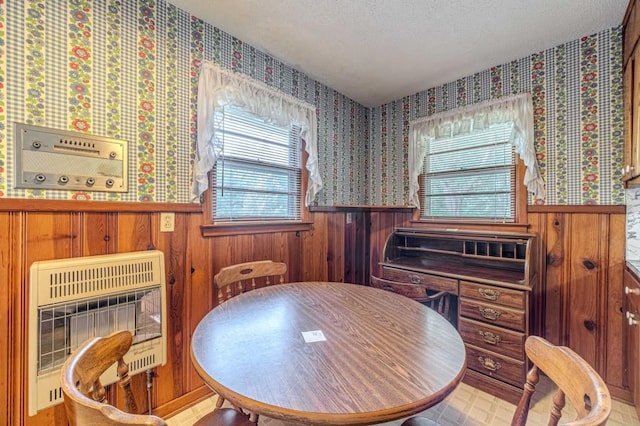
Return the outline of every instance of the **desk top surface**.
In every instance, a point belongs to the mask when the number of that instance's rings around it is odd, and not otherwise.
[[[204,317],[194,332],[191,353],[195,368],[208,385],[231,402],[258,414],[304,424],[372,424],[400,418],[419,412],[444,399],[457,385],[463,377],[466,365],[465,351],[462,339],[454,327],[436,312],[412,300],[390,292],[360,285],[322,282],[306,282],[276,285],[251,291],[235,297],[215,308]]]

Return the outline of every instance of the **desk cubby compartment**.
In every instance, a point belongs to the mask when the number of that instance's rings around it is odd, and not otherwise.
[[[519,261],[524,261],[526,258],[527,243],[496,241],[464,241],[464,255],[470,256],[487,257]]]

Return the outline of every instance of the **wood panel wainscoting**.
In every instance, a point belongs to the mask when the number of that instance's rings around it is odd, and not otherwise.
[[[423,226],[412,221],[412,209],[405,207],[342,206],[312,209],[310,231],[202,237],[200,227],[207,221],[199,205],[81,202],[5,199],[0,201],[0,410],[0,418],[12,425],[65,425],[66,417],[61,405],[42,411],[32,418],[27,413],[27,371],[28,275],[31,263],[40,260],[124,252],[154,248],[164,252],[166,266],[169,346],[167,365],[156,369],[151,403],[155,414],[165,417],[211,394],[191,365],[189,350],[191,335],[198,322],[215,305],[212,287],[213,276],[221,267],[250,260],[267,259],[288,263],[287,281],[335,281],[368,284],[370,273],[376,274],[387,236],[396,227]],[[590,362],[605,379],[613,395],[630,402],[624,356],[623,273],[625,238],[624,206],[600,207],[578,206],[529,207],[528,226],[515,227],[520,231],[535,232],[539,237],[541,281],[533,296],[541,298],[545,310],[540,320],[545,336],[554,343],[566,344]],[[147,411],[146,376],[142,374],[133,377],[133,388],[142,413]],[[175,212],[175,232],[160,233],[160,212]],[[113,386],[109,393],[110,401],[123,402]]]
[[[541,260],[544,264],[540,269],[542,275],[539,296],[543,298],[544,316],[544,336],[553,343],[567,345],[589,362],[605,380],[613,397],[628,402],[632,401],[627,374],[625,322],[623,279],[626,235],[625,206],[529,206],[528,219],[530,232],[536,232],[540,238]]]
[[[154,248],[164,252],[167,289],[168,352],[166,365],[155,369],[151,403],[157,416],[166,417],[212,394],[192,367],[189,355],[190,339],[197,322],[214,307],[213,276],[222,266],[254,259],[271,259],[287,263],[289,270],[285,278],[290,281],[324,281],[344,279],[343,247],[343,239],[327,236],[342,234],[344,223],[337,216],[325,213],[311,213],[313,224],[310,231],[202,238],[200,227],[206,220],[199,205],[87,202],[1,199],[0,204],[0,341],[0,418],[0,424],[17,425],[67,425],[67,418],[62,404],[41,411],[35,416],[28,416],[28,378],[27,351],[29,268],[33,261],[144,250]],[[145,373],[132,377],[132,386],[141,414],[148,411]],[[160,212],[175,212],[175,231],[160,233]],[[110,386],[108,397],[111,403],[124,407],[123,399],[115,386]]]

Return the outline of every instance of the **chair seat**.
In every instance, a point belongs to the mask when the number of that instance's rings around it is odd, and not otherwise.
[[[217,408],[197,421],[193,426],[256,426],[256,423],[251,422],[248,417],[248,416],[232,408]]]
[[[438,423],[434,421],[424,417],[412,417],[403,422],[401,426],[440,426]]]

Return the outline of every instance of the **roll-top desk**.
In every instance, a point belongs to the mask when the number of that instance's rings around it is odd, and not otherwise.
[[[388,236],[380,265],[386,289],[416,299],[428,292],[444,290],[457,297],[457,307],[450,319],[457,327],[465,343],[468,367],[464,381],[474,386],[516,404],[520,397],[528,367],[524,347],[524,341],[528,335],[534,332],[532,324],[532,300],[531,291],[539,278],[536,270],[537,240],[536,235],[525,233],[445,229],[398,228]]]

